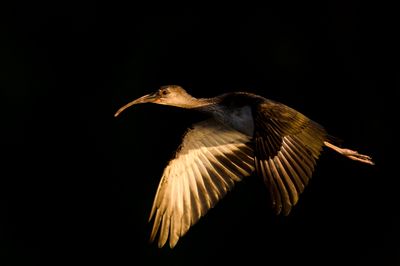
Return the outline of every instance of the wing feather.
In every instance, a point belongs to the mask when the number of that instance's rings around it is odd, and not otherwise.
[[[194,125],[184,136],[182,143],[175,156],[166,167],[157,190],[149,220],[154,219],[153,228],[149,239],[153,242],[159,232],[158,246],[163,247],[169,239],[169,245],[172,249],[181,237],[211,208],[232,189],[235,183],[250,175],[254,170],[254,152],[249,143],[252,138],[214,120],[214,118]]]
[[[300,113],[293,109],[284,105],[266,100],[255,109],[255,162],[257,173],[263,177],[266,184],[270,191],[272,200],[272,204],[276,214],[281,214],[288,215],[294,205],[298,202],[299,196],[303,191],[313,173],[316,162],[321,152],[324,141],[327,137],[325,130],[319,125]]]
[[[278,178],[282,178],[282,181],[284,181],[286,187],[289,195],[291,205],[295,205],[297,203],[298,197],[298,193],[296,188],[292,180],[288,174],[285,168],[281,162],[280,156],[276,156],[275,158],[274,156],[273,162],[275,165],[277,173],[279,170]]]

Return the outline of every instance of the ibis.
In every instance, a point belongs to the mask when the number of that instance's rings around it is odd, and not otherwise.
[[[154,221],[150,237],[151,242],[158,238],[158,246],[163,247],[169,240],[169,245],[172,249],[181,237],[222,198],[234,187],[235,183],[254,173],[262,178],[271,197],[271,208],[276,214],[288,215],[299,200],[299,195],[303,192],[311,177],[318,158],[325,147],[355,161],[373,165],[371,157],[350,149],[341,148],[326,131],[322,126],[287,105],[248,92],[230,92],[211,98],[196,98],[187,93],[182,87],[175,85],[163,86],[155,92],[141,97],[123,106],[115,113],[115,117],[129,107],[137,104],[152,103],[195,110],[206,114],[207,119],[191,126],[184,135],[181,143],[174,156],[164,169],[154,200],[149,221]]]

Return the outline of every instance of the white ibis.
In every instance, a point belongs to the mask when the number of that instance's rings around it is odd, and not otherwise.
[[[195,98],[190,95],[180,86],[173,85],[162,87],[154,93],[143,96],[125,105],[116,112],[115,117],[132,105],[144,103],[154,103],[196,110],[209,114],[210,118],[195,124],[184,134],[182,142],[174,157],[165,168],[156,193],[149,220],[154,219],[150,240],[153,241],[159,231],[158,246],[163,247],[169,238],[170,248],[174,247],[179,239],[211,208],[239,181],[255,172],[258,176],[262,177],[271,196],[272,207],[276,214],[288,215],[311,178],[317,160],[324,146],[329,148],[353,160],[373,165],[373,161],[370,157],[349,149],[344,149],[334,145],[332,140],[323,127],[297,111],[285,105],[254,94],[243,92],[228,93],[212,98]]]

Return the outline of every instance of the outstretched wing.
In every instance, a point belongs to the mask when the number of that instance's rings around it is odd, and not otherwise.
[[[154,216],[154,223],[150,239],[153,242],[159,230],[158,246],[163,247],[169,237],[169,244],[171,248],[175,246],[180,237],[184,235],[189,229],[194,224],[211,208],[233,187],[234,183],[251,174],[254,170],[254,159],[253,150],[248,144],[251,138],[215,120],[211,119],[196,124],[186,132],[183,141],[174,158],[165,169],[158,188],[150,215],[150,221]]]
[[[297,111],[285,105],[268,101],[259,105],[255,115],[255,133],[254,137],[255,145],[255,164],[257,173],[264,178],[266,184],[270,191],[273,207],[277,215],[282,213],[287,216],[293,207],[297,203],[299,196],[303,191],[312,175],[316,161],[319,156],[327,136],[326,132],[323,127],[309,119]]]

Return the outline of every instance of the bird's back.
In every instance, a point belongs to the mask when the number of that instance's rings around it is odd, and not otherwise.
[[[254,136],[254,132],[256,124],[264,121],[277,120],[289,123],[287,126],[290,126],[290,123],[299,120],[302,124],[309,119],[296,110],[278,102],[268,99],[258,95],[246,92],[231,92],[216,97],[211,100],[214,104],[205,107],[206,111],[212,113],[216,120],[229,126],[249,136]]]

